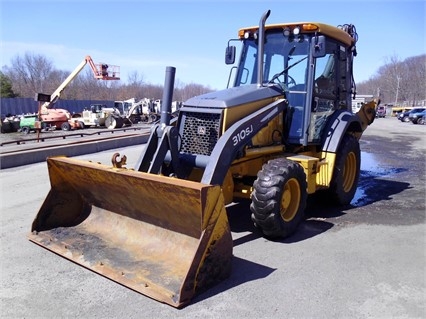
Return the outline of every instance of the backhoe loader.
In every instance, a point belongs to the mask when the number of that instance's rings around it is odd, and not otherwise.
[[[240,197],[250,200],[251,219],[266,239],[292,235],[303,220],[307,196],[320,191],[338,206],[350,203],[356,190],[360,171],[360,155],[359,138],[375,118],[376,100],[365,103],[357,114],[352,113],[351,100],[356,94],[352,69],[356,48],[357,34],[353,25],[332,26],[314,22],[266,24],[270,11],[265,11],[258,26],[239,29],[237,38],[228,42],[225,53],[226,64],[235,64],[237,50],[232,41],[238,41],[242,44],[239,62],[231,71],[232,85],[225,89],[190,98],[181,107],[177,118],[171,119],[170,112],[176,68],[168,66],[166,71],[160,122],[152,126],[150,137],[133,169],[125,168],[125,155],[115,153],[111,165],[89,162],[64,157],[47,158],[51,188],[31,227],[30,240],[58,254],[151,298],[178,308],[187,305],[195,295],[230,276],[233,246],[226,206]]]

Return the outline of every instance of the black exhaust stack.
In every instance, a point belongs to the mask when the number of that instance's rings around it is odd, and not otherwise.
[[[265,23],[270,14],[270,10],[267,10],[262,16],[259,23],[258,46],[258,50],[257,59],[258,57],[257,83],[258,87],[264,86],[263,85],[263,62],[265,35]]]
[[[175,74],[176,68],[174,67],[168,66],[166,69],[165,82],[164,86],[163,97],[161,107],[161,114],[160,123],[162,127],[170,125],[172,105],[172,101],[174,86]]]
[[[170,125],[171,119],[171,109],[174,86],[175,70],[175,67],[166,67],[166,72],[162,103],[161,104],[161,114],[160,123],[154,125],[151,129],[151,133],[144,150],[136,165],[135,169],[139,171],[156,174],[160,174],[165,159],[170,153],[171,163],[175,176],[180,176],[179,172],[178,141],[178,132],[176,127]]]

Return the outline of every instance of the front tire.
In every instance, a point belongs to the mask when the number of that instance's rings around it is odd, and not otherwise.
[[[250,207],[252,214],[252,219],[256,226],[261,229],[264,235],[268,237],[287,237],[294,233],[297,228],[304,217],[304,211],[306,206],[307,192],[306,176],[303,169],[298,163],[282,158],[277,158],[266,163],[258,173],[257,178],[253,185],[252,200]]]
[[[65,122],[61,124],[61,130],[66,131],[70,131],[71,129],[71,125],[67,122]]]
[[[114,117],[113,115],[109,115],[105,120],[105,125],[108,129],[112,129],[121,128],[123,125],[123,119],[119,117]]]
[[[328,192],[329,198],[334,204],[341,205],[348,205],[354,197],[357,188],[360,172],[360,148],[358,140],[353,135],[345,135],[341,142],[336,158],[333,175]]]

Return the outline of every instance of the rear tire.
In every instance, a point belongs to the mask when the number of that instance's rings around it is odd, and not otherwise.
[[[29,134],[31,130],[30,129],[29,127],[25,126],[21,128],[21,132],[24,134]]]
[[[330,187],[327,191],[329,200],[334,204],[341,205],[348,205],[354,197],[357,188],[360,172],[360,148],[358,140],[353,135],[345,135],[341,142],[336,158],[335,165],[331,182]]]
[[[253,185],[252,200],[250,207],[252,214],[251,218],[257,227],[260,228],[264,235],[268,237],[286,237],[293,234],[304,217],[304,211],[306,206],[307,192],[306,176],[303,169],[298,163],[282,158],[277,158],[266,163],[258,173],[257,178]]]

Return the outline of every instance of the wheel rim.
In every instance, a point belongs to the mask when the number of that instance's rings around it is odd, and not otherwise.
[[[116,123],[115,118],[114,120],[113,118],[109,120],[107,124],[107,127],[110,129],[114,129],[116,127]]]
[[[280,213],[283,220],[287,222],[292,220],[295,216],[298,210],[300,202],[301,197],[301,193],[300,188],[298,181],[294,178],[288,180],[284,187],[283,193],[281,199]]]
[[[349,192],[351,189],[354,183],[356,174],[357,161],[355,153],[351,152],[350,152],[346,158],[343,173],[343,188],[345,192]]]

